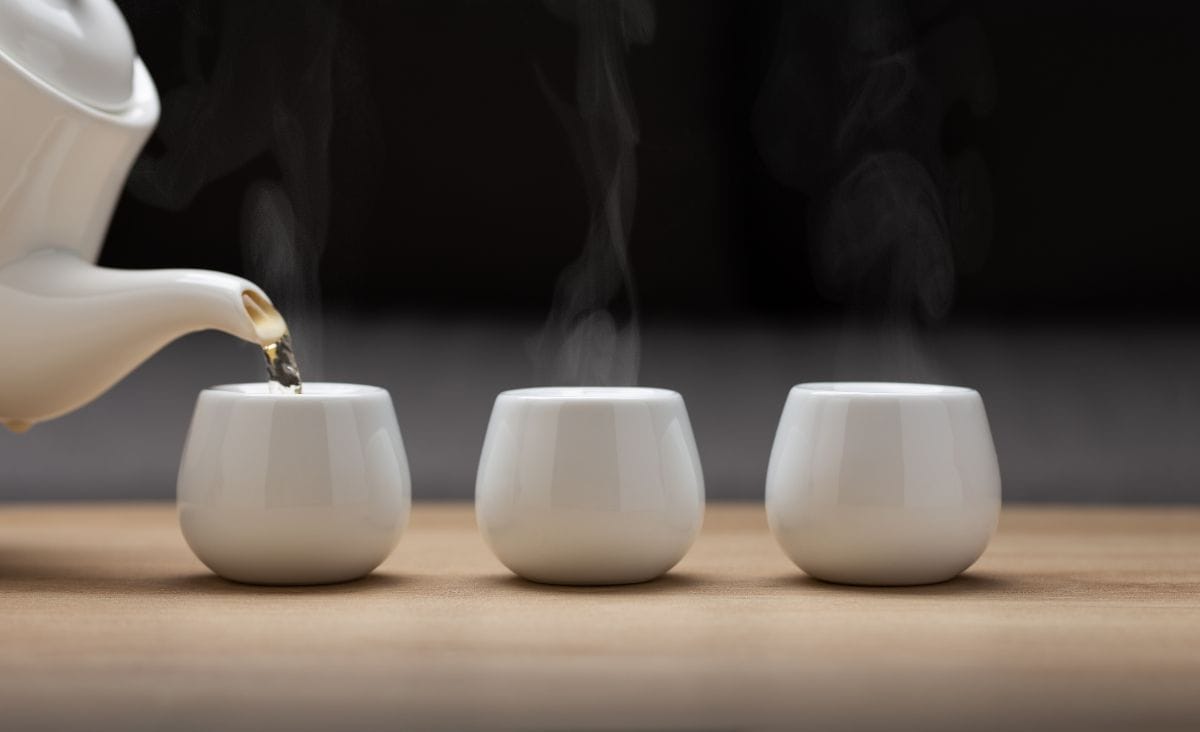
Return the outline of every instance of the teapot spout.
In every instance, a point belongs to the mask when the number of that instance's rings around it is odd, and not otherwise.
[[[133,271],[96,267],[67,251],[40,251],[0,268],[0,383],[0,422],[17,431],[77,409],[104,392],[168,343],[188,333],[213,328],[264,346],[278,341],[287,331],[285,322],[259,287],[240,277],[203,270],[173,269]]]

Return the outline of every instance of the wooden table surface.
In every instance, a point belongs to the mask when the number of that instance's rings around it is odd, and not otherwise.
[[[1009,508],[989,552],[965,576],[946,584],[917,588],[871,589],[828,585],[803,577],[772,543],[760,505],[710,505],[703,534],[687,558],[666,578],[642,585],[612,588],[560,588],[530,584],[508,575],[482,544],[467,504],[418,504],[408,532],[389,561],[365,581],[321,588],[259,588],[228,583],[207,573],[185,546],[168,504],[63,504],[0,507],[0,730],[71,726],[89,729],[449,729],[482,728],[593,729],[990,729],[995,728],[1200,729],[1200,508]]]

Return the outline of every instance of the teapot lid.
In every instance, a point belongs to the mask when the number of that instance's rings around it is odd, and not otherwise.
[[[111,111],[125,107],[133,95],[133,73],[136,54],[131,34],[120,12],[111,0],[0,0],[0,59],[5,59],[78,102]]]

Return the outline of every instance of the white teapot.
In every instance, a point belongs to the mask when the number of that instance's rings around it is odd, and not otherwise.
[[[112,0],[0,0],[0,423],[16,431],[75,409],[94,399],[169,342],[189,332],[212,328],[264,345],[276,342],[287,329],[261,288],[239,277],[201,270],[114,270],[94,265],[129,168],[159,118],[159,100],[152,79],[136,53],[128,27]]]

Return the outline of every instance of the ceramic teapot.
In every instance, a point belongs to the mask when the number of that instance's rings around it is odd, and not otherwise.
[[[111,0],[0,0],[0,423],[16,431],[75,409],[94,399],[169,342],[189,332],[214,328],[262,345],[277,341],[287,328],[261,289],[247,280],[225,274],[198,270],[122,271],[94,266],[128,170],[159,118],[159,101],[153,81],[136,53],[128,26]]]

